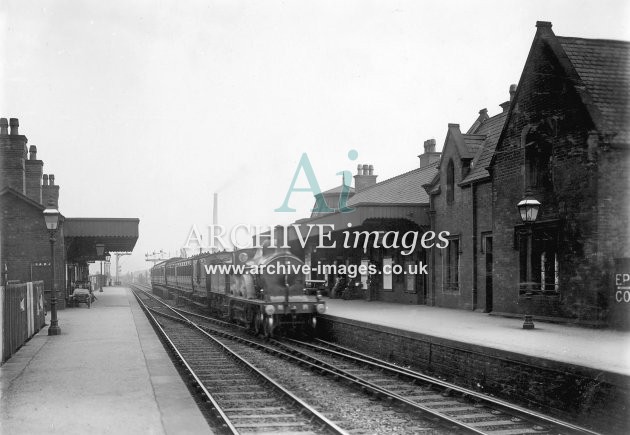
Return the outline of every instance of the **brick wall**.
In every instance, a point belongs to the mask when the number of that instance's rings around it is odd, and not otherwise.
[[[605,433],[628,433],[630,426],[628,410],[630,406],[630,377],[514,353],[395,329],[332,316],[323,315],[318,322],[318,333],[323,338],[371,355],[436,376],[458,385],[488,394]]]
[[[25,192],[26,196],[39,203],[42,203],[42,183],[43,165],[43,161],[39,160],[32,160],[30,159],[25,161]]]
[[[488,248],[484,244],[484,236],[492,236],[492,187],[491,182],[488,181],[472,186],[476,204],[475,210],[476,218],[476,254],[473,267],[476,267],[477,272],[476,277],[477,301],[476,310],[487,312],[492,310],[492,284],[487,287],[488,282],[487,275],[491,275],[492,271],[486,271],[486,255],[489,255]]]
[[[609,155],[610,149],[600,144],[596,153],[589,152],[588,138],[595,128],[578,95],[549,48],[540,40],[540,46],[533,49],[525,69],[517,94],[517,99],[502,140],[498,145],[493,164],[494,267],[494,309],[499,312],[523,313],[527,307],[536,315],[568,318],[587,323],[606,323],[612,258],[615,244],[619,253],[627,249],[627,217],[616,222],[622,200],[621,195],[628,190],[627,152],[619,152],[626,157]],[[540,297],[534,299],[529,308],[524,299],[519,300],[519,254],[514,245],[515,227],[522,224],[516,206],[525,193],[525,149],[523,144],[532,128],[536,130],[540,142],[551,149],[549,164],[548,183],[538,187],[532,194],[543,204],[537,222],[558,220],[559,298]],[[626,234],[624,241],[619,241],[616,234]]]
[[[616,270],[614,262],[618,259],[630,259],[630,192],[627,169],[630,168],[630,151],[613,147],[606,147],[598,154],[598,164],[599,168],[597,184],[598,188],[597,203],[598,216],[597,227],[597,245],[599,249],[600,275],[603,281],[602,293],[605,294],[603,310],[608,316],[608,322],[615,326],[630,328],[630,303],[626,302],[622,297],[620,302],[614,293],[615,289],[614,274],[620,272],[630,273],[629,269]]]
[[[445,287],[446,275],[446,250],[435,247],[431,249],[433,262],[430,272],[430,279],[435,305],[449,308],[472,309],[473,305],[472,289],[473,285],[472,274],[473,265],[472,260],[473,245],[472,240],[472,190],[470,186],[461,187],[457,185],[462,181],[462,163],[454,143],[446,143],[444,147],[440,169],[440,194],[433,196],[434,222],[432,230],[438,233],[442,231],[448,231],[452,237],[459,236],[460,249],[459,268],[459,291],[454,291]],[[453,160],[454,168],[454,198],[452,203],[447,202],[447,169],[449,160]]]
[[[25,170],[26,148],[27,140],[25,136],[21,135],[0,134],[0,154],[2,157],[0,161],[0,191],[5,187],[10,187],[21,193],[25,194]]]
[[[3,229],[2,244],[3,260],[7,266],[8,279],[24,282],[43,280],[45,290],[51,289],[50,247],[49,234],[46,228],[43,216],[43,210],[9,193],[6,193],[0,197],[0,209],[3,215],[2,220]],[[55,246],[55,272],[58,301],[58,307],[63,308],[65,291],[65,274],[63,228],[61,227],[57,234]],[[38,265],[38,263],[48,263],[48,265]]]

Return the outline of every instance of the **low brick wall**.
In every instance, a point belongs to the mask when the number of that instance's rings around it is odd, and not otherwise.
[[[323,315],[318,323],[320,337],[371,355],[439,377],[450,382],[519,404],[525,407],[605,433],[630,433],[630,377],[569,364],[406,331],[328,315]],[[620,348],[620,357],[624,357]]]

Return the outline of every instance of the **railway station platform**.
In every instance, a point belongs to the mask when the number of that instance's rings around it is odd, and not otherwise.
[[[535,330],[522,330],[523,319],[502,317],[476,312],[420,305],[409,305],[359,300],[346,300],[325,298],[327,305],[326,315],[334,318],[347,319],[448,340],[494,349],[536,358],[540,358],[607,372],[630,376],[630,332],[607,329],[594,329],[569,325],[535,321]]]
[[[128,288],[120,287],[105,287],[103,292],[96,292],[97,299],[89,310],[85,305],[58,311],[61,336],[48,336],[46,326],[0,368],[0,433],[5,434],[111,434],[194,434],[211,433],[210,429],[146,317]]]

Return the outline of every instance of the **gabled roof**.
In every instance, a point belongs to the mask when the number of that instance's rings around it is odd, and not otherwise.
[[[345,184],[343,184],[315,195],[315,201],[311,215],[312,218],[324,214],[331,213],[324,211],[319,211],[321,208],[326,209],[326,207],[335,210],[338,206],[339,199],[342,192],[347,192],[347,198],[351,198],[355,192],[354,188]]]
[[[472,159],[474,156],[474,147],[472,147],[472,141],[467,143],[463,135],[460,130],[459,124],[448,123],[448,128],[447,135],[445,139],[445,145],[452,141],[455,145],[458,153],[461,159]],[[444,157],[444,154],[441,155]]]
[[[477,131],[481,124],[486,121],[489,117],[487,113],[487,109],[485,108],[479,111],[479,115],[477,119],[469,129],[466,133],[468,134],[472,134],[476,131]]]
[[[486,120],[478,126],[475,135],[482,135],[484,139],[482,144],[475,156],[472,163],[470,172],[467,176],[460,184],[466,184],[484,179],[490,176],[486,169],[490,162],[493,155],[506,118],[507,112],[503,112]]]
[[[483,146],[483,143],[485,139],[485,135],[479,134],[464,134],[463,137],[470,154],[474,155],[475,157]]]
[[[466,134],[461,135],[461,132],[458,136],[459,128],[458,124],[449,124],[449,133],[456,133],[450,136],[455,139],[460,136],[469,153],[473,158],[470,171],[466,178],[458,184],[463,185],[489,178],[489,174],[486,168],[489,164],[493,155],[500,135],[508,113],[505,111],[489,118],[487,114],[487,110],[483,109],[480,113],[481,116],[475,121]],[[423,184],[424,189],[430,194],[437,194],[440,192],[439,185],[439,171],[435,173],[434,177]],[[449,135],[446,136],[445,147],[448,142]],[[456,141],[456,146],[459,146]]]
[[[584,85],[594,104],[602,117],[594,120],[600,132],[618,134],[612,140],[616,142],[628,143],[630,136],[630,42],[610,40],[590,39],[557,36],[560,45],[568,57]]]
[[[611,145],[630,145],[630,126],[628,122],[629,106],[628,92],[630,88],[629,64],[630,54],[630,43],[622,41],[561,37],[557,37],[551,29],[552,23],[539,21],[536,23],[537,31],[531,46],[514,98],[518,99],[522,83],[535,52],[544,44],[549,47],[558,61],[566,76],[571,82],[599,133],[605,135]],[[502,140],[512,110],[511,108],[498,141]],[[490,161],[491,166],[494,161],[494,157]]]
[[[436,161],[424,167],[413,170],[375,184],[356,193],[348,202],[348,206],[355,206],[365,204],[395,205],[398,204],[428,204],[429,198],[422,185],[430,182],[434,177],[437,172],[438,162]]]
[[[8,187],[3,188],[5,189],[0,190],[0,197],[6,194],[10,194],[29,205],[43,211],[46,207],[34,200],[12,188]]]
[[[321,195],[329,196],[327,195],[337,194],[341,193],[343,189],[344,189],[350,193],[354,193],[355,189],[352,187],[345,185],[340,185],[338,186],[323,192],[322,191]]]

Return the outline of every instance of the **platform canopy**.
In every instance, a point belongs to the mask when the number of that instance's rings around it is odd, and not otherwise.
[[[105,261],[105,256],[112,252],[131,252],[135,246],[138,236],[139,219],[135,218],[66,218],[64,222],[64,239],[67,253],[66,257],[68,262],[82,262]],[[97,250],[97,245],[103,245],[103,255],[99,256]]]

